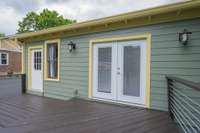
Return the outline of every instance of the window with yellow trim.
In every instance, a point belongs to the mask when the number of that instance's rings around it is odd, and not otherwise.
[[[58,57],[59,59],[58,54],[59,54],[58,51],[59,47],[58,46],[58,42],[49,42],[48,44],[47,42],[46,49],[46,69],[47,69],[46,71],[46,75],[48,79],[58,79],[58,68],[59,70],[58,65],[58,60],[59,62]]]

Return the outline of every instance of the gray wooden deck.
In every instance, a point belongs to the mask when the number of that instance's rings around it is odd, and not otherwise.
[[[155,111],[140,108],[123,106],[106,104],[105,103],[93,102],[81,100],[76,99],[68,101],[64,101],[41,97],[28,95],[21,95],[23,96],[14,97],[7,99],[0,99],[0,133],[141,133],[145,132],[152,133],[177,133],[178,131],[174,123],[170,118],[167,112]]]

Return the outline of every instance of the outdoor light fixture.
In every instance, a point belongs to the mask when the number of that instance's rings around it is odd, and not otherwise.
[[[180,42],[184,45],[186,45],[188,42],[189,38],[189,34],[192,34],[192,32],[190,32],[185,29],[184,29],[182,33],[178,33],[179,35],[179,42]]]
[[[68,49],[70,53],[71,52],[76,49],[76,44],[71,41],[69,41],[71,42],[66,45],[68,45]]]

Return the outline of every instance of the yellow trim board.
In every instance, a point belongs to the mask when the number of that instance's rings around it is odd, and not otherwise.
[[[55,39],[53,40],[49,40],[45,41],[45,45],[44,60],[44,80],[51,81],[60,81],[60,53],[61,55],[60,50],[60,39]],[[58,73],[57,78],[55,79],[48,78],[48,74],[47,76],[48,72],[47,65],[47,45],[52,43],[57,43],[58,47],[58,65],[57,63]]]
[[[40,46],[32,46],[28,47],[28,88],[26,89],[31,90],[32,82],[32,68],[31,70],[32,66],[32,50],[35,49],[42,49],[42,53],[43,51],[43,45],[38,45]],[[41,63],[43,64],[44,57],[43,55],[43,59]],[[42,74],[43,72],[43,67],[44,67],[42,64]],[[44,75],[43,76],[44,78]]]
[[[146,57],[147,55],[146,60],[146,89],[147,87],[146,92],[146,105],[149,109],[150,107],[150,96],[151,92],[150,91],[151,87],[150,82],[151,84],[151,78],[150,80],[151,76],[151,34],[147,34],[149,35],[146,35],[147,47],[147,53]]]
[[[24,59],[25,59],[24,56],[24,45],[21,45],[21,74],[24,74],[25,72],[25,65],[24,62],[25,64]]]
[[[89,84],[88,91],[88,97],[91,98],[92,98],[93,90],[93,47],[95,44],[96,43],[106,42],[119,41],[136,40],[146,40],[146,46],[147,44],[146,50],[146,54],[147,58],[146,63],[146,87],[145,106],[148,108],[150,108],[150,73],[151,51],[151,35],[150,33],[146,33],[141,35],[123,36],[117,36],[109,38],[104,38],[94,39],[90,41],[89,46],[89,75],[88,86]]]

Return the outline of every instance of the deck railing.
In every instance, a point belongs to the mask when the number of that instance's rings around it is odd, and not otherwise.
[[[26,87],[26,75],[24,74],[14,74],[10,75],[0,75],[0,99],[2,98],[6,98],[14,96],[21,95],[23,93],[25,93]]]
[[[182,132],[187,133],[200,133],[200,84],[198,83],[193,82],[180,78],[171,76],[167,76],[168,90],[168,96],[169,110],[171,118],[175,121],[180,128]]]

